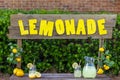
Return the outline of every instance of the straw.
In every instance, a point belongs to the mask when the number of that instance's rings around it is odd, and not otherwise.
[[[79,65],[80,67],[81,60],[79,61]]]

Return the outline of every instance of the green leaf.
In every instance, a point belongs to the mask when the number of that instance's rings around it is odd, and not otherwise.
[[[114,65],[114,61],[110,61],[108,65],[111,67]]]
[[[0,61],[1,63],[3,59],[0,57]]]
[[[14,55],[14,53],[12,53],[11,52],[10,57],[13,57]]]
[[[105,60],[105,56],[103,55],[101,55],[101,59],[104,60]]]
[[[109,50],[106,50],[105,53],[106,55],[109,54]]]

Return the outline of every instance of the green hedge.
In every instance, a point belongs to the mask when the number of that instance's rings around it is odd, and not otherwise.
[[[98,40],[91,39],[83,40],[74,39],[68,40],[56,40],[58,39],[52,40],[47,40],[43,39],[45,40],[23,40],[23,46],[22,46],[24,51],[22,54],[22,67],[26,73],[27,72],[28,72],[27,66],[26,68],[27,63],[32,62],[35,58],[36,62],[35,63],[37,67],[38,71],[43,72],[64,72],[68,73],[69,72],[73,72],[72,63],[75,62],[79,62],[79,60],[82,60],[82,68],[84,65],[84,56],[91,56],[95,58],[98,56],[98,47],[99,43]],[[51,11],[41,10],[21,11],[23,10],[10,10],[6,9],[6,10],[1,9],[0,12],[0,71],[12,74],[12,71],[13,69],[16,65],[9,63],[8,64],[7,58],[10,53],[11,53],[10,48],[11,47],[7,45],[11,42],[14,44],[16,44],[16,40],[11,40],[7,38],[8,31],[8,27],[10,24],[10,15],[13,14],[21,13],[28,14],[53,14],[51,13],[58,14],[70,14],[70,12],[67,12],[56,10]],[[119,29],[120,23],[120,15],[118,15],[117,20],[116,27],[114,28],[113,37],[112,39],[106,40],[106,44],[107,46],[106,48],[110,50],[110,54],[112,55],[111,61],[112,59],[115,63],[113,67],[106,73],[110,73],[117,74],[120,70],[120,40],[120,27]],[[95,63],[97,66],[97,61]],[[76,13],[78,12],[73,12]]]

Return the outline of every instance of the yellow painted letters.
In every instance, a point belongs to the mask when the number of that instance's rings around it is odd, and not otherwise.
[[[96,33],[100,35],[105,35],[107,34],[107,30],[105,28],[105,19],[100,19],[96,20],[92,19],[87,19],[85,22],[84,19],[79,19],[77,24],[77,20],[75,24],[75,20],[73,19],[68,20],[68,19],[66,20],[58,19],[54,21],[42,20],[40,20],[39,30],[38,27],[36,30],[37,24],[36,26],[37,22],[38,24],[37,19],[29,19],[28,22],[29,20],[28,24],[29,22],[28,26],[25,26],[29,28],[27,31],[24,25],[22,20],[18,20],[18,24],[20,29],[20,34],[23,35],[34,35],[47,36],[51,37],[52,36],[61,35],[68,35],[66,36],[75,35],[92,35]],[[57,31],[55,33],[55,35],[53,33],[53,31]]]
[[[50,36],[54,35],[53,34],[53,30],[54,22],[50,21],[47,22],[47,20],[41,20],[40,25],[39,35]]]
[[[22,20],[18,20],[18,23],[20,30],[21,35],[28,35],[29,34],[28,30],[25,30],[24,28],[23,21]]]
[[[87,29],[88,35],[94,34],[96,31],[96,24],[95,20],[91,19],[88,19],[87,22]]]
[[[64,33],[65,29],[64,30],[64,25],[63,20],[59,19],[58,20],[57,19],[55,23],[56,31],[59,35],[65,34]]]
[[[29,25],[30,33],[31,35],[38,34],[38,30],[35,30],[37,21],[36,19],[30,19],[29,21]]]
[[[75,26],[74,19],[70,19],[72,20],[65,20],[66,30],[66,35],[75,34]]]
[[[84,22],[83,18],[82,20],[81,18],[78,22],[78,24],[76,34],[79,35],[80,35],[81,32],[83,34],[81,35],[86,35],[85,27]]]
[[[107,30],[105,30],[105,25],[104,27],[105,19],[102,19],[97,21],[98,23],[99,34],[102,35],[103,35],[107,34]]]

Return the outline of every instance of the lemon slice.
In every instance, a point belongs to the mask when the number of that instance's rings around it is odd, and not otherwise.
[[[29,76],[29,78],[33,79],[36,78],[35,74],[34,73],[30,73]]]
[[[28,67],[29,69],[33,67],[33,64],[32,63],[28,63],[27,65],[27,69]]]
[[[74,62],[72,65],[72,67],[76,69],[78,67],[78,63]]]
[[[41,73],[39,72],[35,72],[35,76],[38,78],[42,77],[41,76]]]

